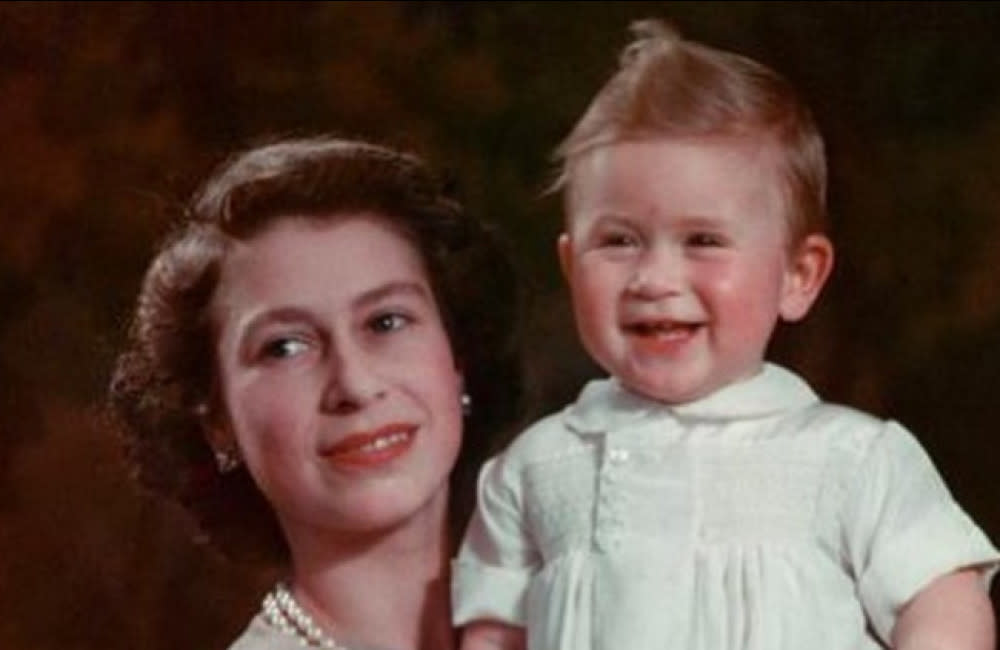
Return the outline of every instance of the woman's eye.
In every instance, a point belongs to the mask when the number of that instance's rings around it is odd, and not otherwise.
[[[271,359],[283,359],[297,356],[308,349],[308,344],[304,341],[294,338],[279,338],[266,343],[262,351],[261,356]]]
[[[369,328],[374,332],[379,333],[394,331],[400,329],[410,323],[411,319],[403,314],[393,313],[380,314],[370,319],[367,324]]]

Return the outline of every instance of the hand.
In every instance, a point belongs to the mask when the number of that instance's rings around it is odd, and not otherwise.
[[[495,621],[481,621],[468,624],[463,628],[461,646],[461,650],[525,650],[526,644],[526,637],[524,628],[518,627]]]

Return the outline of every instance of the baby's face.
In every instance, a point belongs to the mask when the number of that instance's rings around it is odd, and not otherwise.
[[[567,202],[568,226],[559,243],[560,258],[571,290],[577,324],[584,346],[599,364],[633,390],[669,404],[694,400],[759,371],[767,343],[778,317],[797,318],[799,303],[789,304],[795,285],[795,264],[789,259],[781,178],[771,150],[756,141],[729,138],[697,139],[655,139],[602,146],[574,163]]]

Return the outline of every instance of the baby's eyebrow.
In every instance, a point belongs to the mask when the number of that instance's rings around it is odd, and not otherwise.
[[[597,213],[593,221],[593,227],[634,227],[633,220],[626,214],[618,212]]]
[[[680,218],[679,223],[686,228],[706,228],[717,229],[724,226],[729,223],[729,220],[723,218],[703,215],[693,215]]]

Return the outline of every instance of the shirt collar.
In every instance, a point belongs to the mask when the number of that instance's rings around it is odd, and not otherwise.
[[[567,407],[563,413],[564,421],[569,428],[583,434],[612,431],[653,418],[666,417],[689,420],[727,420],[763,417],[808,406],[818,401],[817,395],[802,378],[781,366],[765,363],[760,372],[748,379],[725,387],[703,398],[688,403],[670,405],[641,396],[628,390],[615,378],[591,381],[584,388],[576,402]]]

